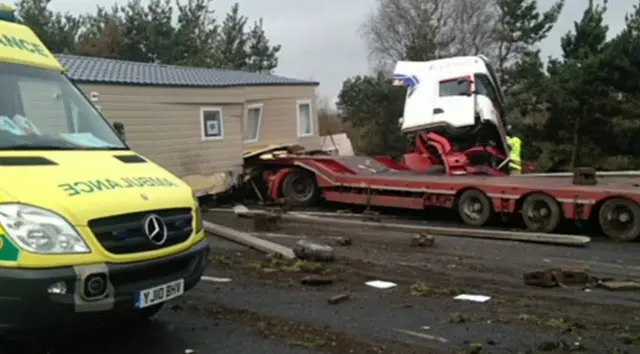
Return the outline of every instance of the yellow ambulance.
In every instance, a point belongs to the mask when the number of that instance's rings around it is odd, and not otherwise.
[[[131,150],[79,89],[65,76],[63,68],[32,30],[15,22],[12,11],[3,5],[0,13],[0,333],[100,322],[105,318],[124,319],[143,319],[155,314],[166,301],[179,296],[197,284],[208,262],[209,247],[206,241],[197,201],[188,185],[164,169]]]

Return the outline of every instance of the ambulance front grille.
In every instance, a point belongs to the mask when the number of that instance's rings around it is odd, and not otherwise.
[[[188,208],[179,208],[177,209],[171,209],[155,210],[136,213],[126,214],[91,220],[88,225],[95,237],[106,251],[115,254],[129,254],[150,251],[164,248],[179,244],[188,240],[193,232],[193,218],[192,209]],[[153,242],[146,233],[144,224],[146,219],[150,215],[157,215],[163,221],[167,228],[167,236],[165,241],[160,245]]]

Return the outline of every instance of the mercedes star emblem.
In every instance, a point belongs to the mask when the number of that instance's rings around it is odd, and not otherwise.
[[[151,214],[146,216],[143,222],[144,228],[145,233],[150,241],[154,244],[158,246],[162,245],[166,242],[168,233],[167,227],[163,220],[157,214]]]

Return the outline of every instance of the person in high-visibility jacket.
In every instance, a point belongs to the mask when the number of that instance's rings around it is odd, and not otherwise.
[[[507,136],[507,142],[509,146],[510,150],[509,155],[509,165],[510,175],[520,175],[522,170],[521,151],[522,144],[522,140],[516,136],[511,136],[511,127],[509,127],[509,136]]]

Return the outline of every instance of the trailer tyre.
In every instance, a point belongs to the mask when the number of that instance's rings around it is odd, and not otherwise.
[[[598,217],[600,226],[604,234],[608,237],[613,240],[624,242],[632,241],[636,239],[640,236],[640,206],[633,201],[625,198],[613,198],[604,202],[599,211]]]
[[[528,231],[546,233],[550,233],[556,230],[561,220],[563,214],[559,204],[554,198],[548,195],[540,193],[535,193],[526,197],[521,208],[521,215]]]
[[[486,224],[492,215],[493,211],[492,210],[491,202],[487,196],[481,191],[473,189],[470,189],[463,192],[460,196],[457,203],[458,214],[465,224],[473,226],[482,226]]]
[[[312,174],[303,170],[295,170],[287,175],[284,180],[282,186],[282,190],[283,196],[291,206],[311,206],[316,203],[320,196],[320,191]]]

